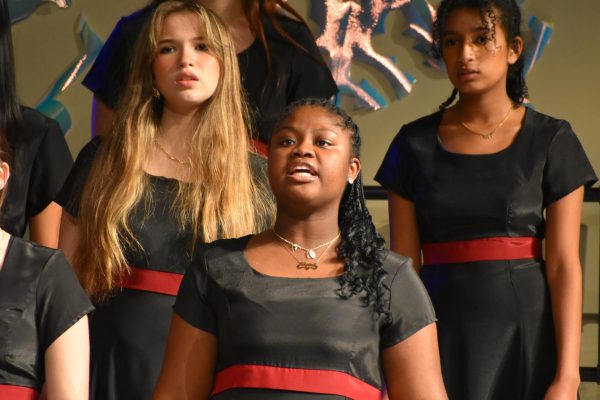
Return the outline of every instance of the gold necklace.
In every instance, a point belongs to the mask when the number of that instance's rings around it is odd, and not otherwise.
[[[159,140],[155,140],[154,142],[158,149],[162,152],[163,152],[166,157],[172,161],[179,163],[177,164],[189,166],[192,163],[188,160],[182,160],[172,155],[166,151],[158,141]]]
[[[502,119],[490,132],[486,134],[478,132],[469,127],[466,123],[460,120],[459,121],[462,126],[467,129],[468,133],[471,133],[480,136],[484,139],[487,140],[492,139],[492,138],[494,134],[505,122],[512,111],[514,107],[512,101],[507,112]]]
[[[331,246],[339,237],[341,233],[338,230],[338,234],[332,239],[327,242],[313,248],[309,249],[303,247],[284,238],[275,232],[274,228],[272,231],[279,240],[280,244],[290,253],[297,263],[297,269],[301,269],[310,270],[308,269],[316,270],[318,267],[318,263],[323,256],[328,250]],[[293,253],[299,249],[305,251],[305,258],[315,261],[302,261],[297,258]],[[323,252],[317,257],[315,250],[323,247],[327,246]],[[289,245],[290,247],[286,246]]]

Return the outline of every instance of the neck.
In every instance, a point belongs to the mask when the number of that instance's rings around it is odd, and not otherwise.
[[[477,122],[486,123],[490,121],[496,121],[499,114],[503,114],[512,106],[512,101],[504,91],[501,95],[492,93],[483,95],[467,95],[461,94],[457,106],[459,110],[461,119],[465,122]]]
[[[3,268],[9,240],[10,238],[10,234],[2,229],[0,229],[0,271]]]
[[[241,17],[246,18],[243,6],[243,1],[237,0],[198,0],[204,7],[208,8],[215,13],[224,21],[226,25],[231,25],[231,23],[237,21]]]
[[[338,234],[339,230],[337,218],[337,213],[333,216],[312,216],[308,218],[300,218],[283,213],[278,211],[274,229],[277,234],[292,242],[296,243],[302,246],[307,247],[316,246],[334,238]]]
[[[187,146],[190,140],[194,130],[193,128],[195,124],[195,113],[191,113],[181,114],[165,108],[160,122],[160,134],[164,142],[165,143],[169,143],[172,147]]]

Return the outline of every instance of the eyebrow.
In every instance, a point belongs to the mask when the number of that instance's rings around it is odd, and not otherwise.
[[[282,130],[289,130],[294,132],[298,132],[298,129],[294,128],[293,126],[287,125],[282,125],[278,127],[277,127],[275,132],[278,132]],[[319,128],[312,129],[312,131],[324,131],[331,132],[337,135],[339,133],[329,128],[321,127],[317,127]],[[337,125],[335,126],[337,126],[341,128],[341,126]]]
[[[489,28],[488,28],[484,26],[479,26],[481,27],[474,28],[469,31],[472,32],[484,32],[488,31]],[[453,35],[451,34],[457,35],[460,33],[451,30],[447,30],[443,32],[443,36],[448,35]]]
[[[158,41],[158,45],[159,44],[166,42],[177,42],[180,40],[171,37],[167,37]],[[203,36],[197,36],[195,37],[194,37],[190,40],[197,41],[206,41],[205,37]]]

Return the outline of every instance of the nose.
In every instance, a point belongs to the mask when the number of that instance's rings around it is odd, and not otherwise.
[[[179,64],[180,68],[184,68],[193,65],[193,50],[188,48],[188,46],[184,46],[181,51],[180,56]]]
[[[474,45],[471,41],[467,40],[462,42],[460,50],[460,57],[462,61],[469,61],[473,59],[474,57],[475,50]]]
[[[298,141],[294,149],[293,154],[294,157],[302,158],[305,157],[314,157],[315,154],[313,145],[311,141],[307,139],[300,141]]]

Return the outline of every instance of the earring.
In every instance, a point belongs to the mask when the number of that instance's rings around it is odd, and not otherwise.
[[[157,99],[160,99],[161,95],[157,88],[155,87],[153,87],[152,92],[153,97]]]
[[[353,184],[354,180],[352,177],[348,177],[348,182],[351,186]]]

